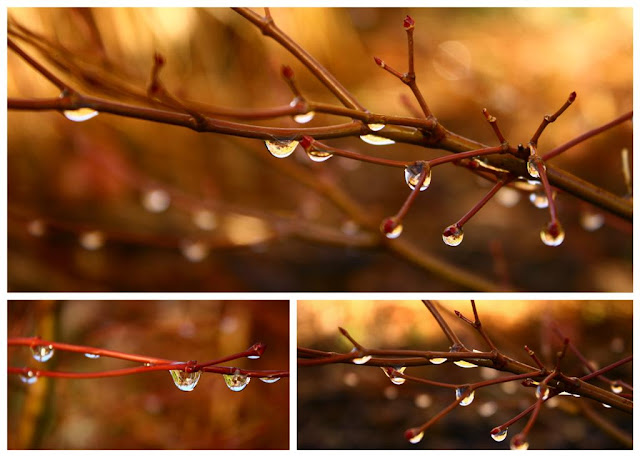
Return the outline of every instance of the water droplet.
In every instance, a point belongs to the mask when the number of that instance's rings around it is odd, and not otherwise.
[[[394,376],[394,370],[402,374],[406,369],[406,367],[380,367],[385,374],[391,381],[394,385],[401,385],[405,383],[406,379],[398,376]]]
[[[527,450],[529,447],[529,443],[526,441],[512,440],[510,444],[510,449],[513,450]]]
[[[563,228],[559,222],[554,223],[550,222],[547,226],[543,227],[543,228],[540,232],[540,237],[542,241],[545,245],[552,246],[559,246],[563,242],[565,237],[565,233]]]
[[[198,371],[189,373],[182,370],[170,370],[170,373],[176,386],[182,391],[192,391],[196,386],[200,378],[201,372],[202,371]]]
[[[457,226],[456,223],[445,228],[442,235],[444,243],[450,246],[458,246],[463,240],[463,236],[464,236],[462,228]]]
[[[309,112],[302,114],[294,115],[293,117],[294,121],[300,124],[304,124],[309,122],[313,119],[315,115],[315,111],[309,111]]]
[[[431,180],[431,170],[429,164],[426,162],[416,162],[406,167],[404,172],[405,176],[405,180],[408,186],[413,190],[418,183],[420,175],[426,167],[426,175],[425,179],[420,188],[420,191],[424,191],[429,187]]]
[[[540,170],[545,170],[546,167],[542,159],[538,156],[534,154],[530,156],[527,162],[527,171],[531,177],[536,178],[540,178]]]
[[[586,211],[581,213],[580,219],[580,223],[584,230],[591,232],[595,231],[599,229],[604,225],[605,219],[603,214],[589,211]]]
[[[380,231],[389,239],[393,239],[398,238],[401,234],[403,230],[403,227],[394,216],[383,220],[380,226]]]
[[[619,394],[623,391],[623,387],[619,384],[615,382],[613,383],[612,383],[610,387],[612,392],[618,394]]]
[[[543,189],[537,189],[529,194],[529,200],[536,208],[543,209],[548,207],[549,203],[547,196]]]
[[[81,246],[85,249],[90,250],[97,250],[103,247],[105,242],[104,235],[99,231],[89,231],[81,234],[79,238],[79,242]]]
[[[457,388],[456,391],[456,399],[461,401],[458,403],[462,406],[467,406],[472,403],[475,397],[475,391],[471,390],[470,392],[466,389],[461,388]]]
[[[85,353],[84,356],[90,359],[96,359],[100,358],[100,355],[98,354],[89,353]]]
[[[443,363],[447,361],[447,358],[433,358],[429,359],[429,362],[433,364],[438,365]]]
[[[143,365],[147,367],[153,366],[153,364],[149,362],[145,362]]]
[[[37,237],[41,237],[45,234],[46,230],[46,225],[42,220],[38,219],[34,219],[27,224],[27,232],[32,236]]]
[[[580,395],[578,394],[570,394],[575,398],[580,398]]]
[[[424,432],[421,432],[416,435],[409,438],[408,441],[412,444],[416,444],[420,442],[423,438],[424,436]]]
[[[562,392],[561,392],[557,395],[566,396],[571,396],[572,394],[568,392],[564,391]]]
[[[395,141],[390,139],[370,134],[366,134],[368,135],[362,135],[361,134],[360,139],[365,142],[372,145],[388,145],[395,144]]]
[[[260,355],[251,355],[246,357],[249,359],[259,359],[260,357]]]
[[[541,389],[542,387],[541,383],[536,389],[535,396],[536,394],[536,398],[540,398],[541,394],[542,396],[542,400],[547,400],[549,396],[550,392],[549,388],[547,387],[546,386],[544,391],[543,393]]]
[[[263,382],[268,384],[272,384],[280,380],[280,378],[278,377],[270,377],[272,378],[266,377],[261,377],[263,378],[258,378]]]
[[[209,247],[204,243],[200,241],[195,241],[187,240],[182,242],[180,246],[180,250],[184,257],[191,262],[199,262],[203,260],[208,256],[209,252]]]
[[[31,347],[32,356],[35,360],[41,362],[46,362],[52,358],[54,354],[54,349],[52,345],[36,345]]]
[[[76,110],[69,110],[63,111],[64,116],[68,119],[75,122],[82,122],[90,119],[98,115],[98,111],[88,108],[80,108]]]
[[[307,152],[308,157],[313,161],[318,163],[323,162],[327,160],[333,156],[333,153],[326,151],[318,150],[310,148]]]
[[[373,357],[371,355],[367,355],[360,358],[355,358],[352,360],[354,364],[360,365],[365,364]]]
[[[33,371],[29,370],[26,374],[20,374],[19,376],[21,381],[26,384],[33,384],[38,381],[38,377]]]
[[[141,202],[144,208],[148,211],[154,213],[159,213],[163,212],[169,208],[171,202],[171,198],[168,192],[162,189],[153,189],[147,191],[143,193],[141,198]]]
[[[602,402],[602,406],[606,408],[612,408],[610,405],[603,403]]]
[[[491,437],[494,441],[499,442],[501,442],[505,440],[507,436],[508,432],[508,428],[504,428],[506,429],[499,431],[494,432],[496,433],[491,433]]]
[[[285,158],[291,155],[295,149],[298,145],[298,141],[288,140],[266,140],[265,144],[267,148],[272,155],[277,158]]]
[[[468,362],[464,360],[459,360],[452,362],[456,365],[463,368],[474,368],[478,366],[478,365]]]
[[[238,370],[233,374],[224,374],[223,377],[227,386],[229,387],[229,389],[235,392],[238,392],[244,389],[249,383],[251,378],[247,376],[242,374]]]
[[[372,131],[378,131],[382,130],[385,126],[385,124],[375,123],[370,123],[372,124],[367,124],[367,127]]]

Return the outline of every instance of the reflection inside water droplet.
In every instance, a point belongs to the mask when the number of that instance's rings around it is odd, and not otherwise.
[[[472,403],[475,397],[475,391],[471,390],[469,393],[468,389],[459,388],[457,389],[456,390],[456,399],[461,401],[458,403],[462,406],[467,406]]]
[[[86,353],[83,355],[87,358],[92,359],[96,359],[100,358],[100,354]]]
[[[372,145],[388,145],[395,144],[395,141],[390,139],[371,134],[366,134],[368,135],[362,135],[361,134],[360,139],[365,142]]]
[[[38,376],[32,371],[30,370],[25,373],[27,374],[21,374],[19,375],[21,382],[22,382],[26,384],[33,384],[38,381]]]
[[[223,374],[223,377],[227,386],[229,387],[229,389],[235,392],[238,392],[242,390],[248,385],[250,381],[250,377],[242,374],[238,371],[233,374]]]
[[[176,386],[182,391],[192,391],[196,386],[200,378],[201,371],[199,371],[188,373],[182,370],[170,370],[170,373]]]
[[[508,432],[508,428],[505,428],[504,430],[496,432],[497,433],[491,433],[491,436],[493,440],[497,442],[501,442],[505,440],[507,436]]]
[[[75,122],[82,122],[90,119],[98,115],[98,111],[88,108],[80,108],[76,110],[69,110],[63,111],[64,116],[68,119]]]
[[[32,357],[37,361],[42,362],[46,362],[52,358],[54,354],[54,349],[52,345],[37,345],[31,347]]]
[[[295,149],[298,145],[298,141],[290,140],[266,140],[265,144],[270,153],[275,157],[280,158],[285,158],[289,156],[293,153]]]

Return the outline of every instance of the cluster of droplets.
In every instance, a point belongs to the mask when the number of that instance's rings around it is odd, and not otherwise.
[[[223,374],[224,381],[229,389],[235,392],[242,391],[250,382],[251,378],[243,374],[237,369],[233,374]]]
[[[422,191],[426,190],[429,186],[431,182],[431,169],[428,162],[423,161],[419,161],[411,164],[405,167],[404,176],[405,174],[405,180],[408,186],[413,190],[418,184],[420,179],[420,175],[425,171],[426,175],[424,180],[421,185],[419,190]]]

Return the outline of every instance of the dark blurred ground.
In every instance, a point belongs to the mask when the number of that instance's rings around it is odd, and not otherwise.
[[[15,374],[8,377],[8,449],[289,449],[289,378],[284,378],[274,384],[267,384],[255,379],[241,392],[231,392],[219,374],[203,373],[194,391],[184,392],[177,390],[168,372],[153,372],[120,377],[85,379],[66,379],[40,378],[34,385],[24,385]],[[242,351],[260,340],[268,345],[264,355],[258,360],[243,359],[222,365],[246,368],[288,370],[289,338],[288,302],[212,301],[152,301],[120,301],[8,302],[8,338],[39,335],[46,339],[174,360],[208,360]],[[49,362],[39,363],[32,360],[28,347],[12,347],[9,352],[9,365],[37,367],[78,372],[95,371],[136,366],[131,362],[105,358],[90,360],[80,354],[57,352]]]
[[[498,443],[491,439],[490,430],[512,418],[535,401],[534,390],[514,382],[478,390],[471,405],[457,408],[429,429],[420,444],[412,445],[403,437],[404,430],[421,425],[455,399],[450,390],[408,382],[395,387],[377,367],[338,364],[319,367],[298,367],[298,449],[509,449],[509,440],[525,426],[525,419],[510,426],[506,441]],[[601,368],[632,353],[632,302],[580,301],[558,301],[502,302],[480,301],[477,305],[485,330],[504,354],[527,363],[532,363],[523,348],[526,343],[550,368],[560,341],[552,336],[549,325],[556,323],[588,359]],[[450,346],[421,302],[395,302],[389,301],[347,302],[299,301],[298,306],[298,346],[341,352],[350,351],[351,345],[337,331],[338,324],[345,328],[364,347],[383,349],[447,350]],[[577,408],[585,405],[627,433],[632,434],[632,415],[606,408],[591,400],[556,396],[557,402],[547,403],[540,413],[530,435],[530,449],[621,449],[625,448],[586,419]],[[408,368],[406,374],[449,383],[469,383],[486,379],[491,370],[480,368],[463,369],[450,364],[435,366]],[[459,310],[470,319],[473,315],[469,303],[446,301],[442,309],[446,320],[466,345],[477,350],[488,349],[483,341],[452,314],[452,310]],[[564,372],[580,376],[583,372],[576,355],[569,353],[563,363]],[[608,377],[633,384],[632,363],[613,371]]]
[[[327,228],[341,235],[357,233],[359,228],[317,192],[284,175],[260,141],[232,138],[103,114],[84,123],[73,123],[54,112],[10,112],[8,116],[9,249],[9,291],[57,290],[374,291],[456,291],[461,286],[419,269],[403,259],[384,252],[305,241],[288,236],[290,225],[304,223]],[[420,86],[437,118],[450,130],[491,145],[496,141],[480,110],[485,107],[498,118],[503,132],[512,143],[527,142],[545,114],[554,112],[574,90],[579,99],[540,139],[542,153],[632,108],[632,9],[466,9],[278,9],[271,11],[278,25],[320,61],[373,113],[408,115],[399,98],[409,90],[374,64],[375,55],[404,72],[407,48],[401,22],[407,13],[416,19],[416,69]],[[65,48],[88,68],[101,68],[101,54],[116,67],[107,73],[144,92],[155,50],[168,60],[161,76],[168,90],[185,99],[236,108],[265,107],[287,104],[292,96],[280,76],[281,64],[291,65],[304,95],[315,101],[336,102],[295,59],[229,9],[19,9],[9,9],[9,16]],[[546,211],[533,208],[526,195],[507,194],[490,203],[465,226],[465,241],[455,249],[442,244],[441,230],[457,220],[488,191],[472,174],[448,164],[434,171],[431,188],[420,197],[406,219],[404,236],[433,255],[512,288],[535,291],[632,291],[632,225],[608,217],[603,228],[591,233],[582,228],[580,220],[589,209],[569,195],[558,195],[559,215],[568,236],[562,246],[550,249],[541,244],[538,231],[549,219]],[[397,212],[408,191],[398,170],[334,158],[322,164],[311,163],[300,149],[288,161],[336,183],[368,212],[381,219]],[[554,160],[555,164],[618,195],[625,194],[619,150],[632,147],[632,127],[629,122],[585,143]],[[9,51],[8,62],[9,97],[57,97],[51,85]],[[432,158],[443,153],[402,145],[374,147],[350,138],[330,141],[332,145],[400,160]],[[142,195],[157,188],[174,190],[193,197],[186,202],[175,197],[167,210],[156,214],[143,210]],[[193,240],[213,244],[208,256],[198,262],[189,262],[178,248]],[[99,229],[107,238],[104,248],[89,252],[77,244],[80,232]],[[29,234],[28,224],[36,219],[58,223],[39,238]],[[317,114],[310,126],[344,122],[341,118]],[[203,206],[211,210],[202,225],[192,222]],[[296,126],[292,119],[265,121],[267,125]],[[94,21],[100,40],[90,33],[89,20]],[[502,261],[504,274],[493,271]]]

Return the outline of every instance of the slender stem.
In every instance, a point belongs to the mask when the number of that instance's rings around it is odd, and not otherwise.
[[[272,38],[298,59],[302,63],[346,106],[350,108],[365,111],[365,109],[345,87],[311,55],[281,30],[276,25],[271,16],[261,17],[258,14],[247,8],[231,8],[235,11],[255,25],[261,30],[264,35]]]
[[[613,120],[601,126],[588,131],[561,145],[549,151],[541,157],[546,161],[554,157],[584,141],[624,122],[633,118],[633,111],[625,113]]]
[[[456,334],[449,326],[446,321],[438,310],[435,303],[429,300],[422,300],[423,303],[432,315],[450,342],[453,348],[460,349],[466,349],[464,345],[460,340]]]
[[[629,355],[629,356],[593,372],[580,378],[583,381],[587,381],[594,378],[615,368],[630,362],[633,360],[633,355]]]
[[[472,217],[494,196],[502,187],[514,178],[504,177],[497,181],[494,185],[486,195],[477,203],[455,224],[461,229],[467,221]]]
[[[477,156],[481,156],[505,152],[501,146],[496,147],[489,147],[460,153],[452,154],[444,156],[429,160],[428,162],[431,168],[444,163],[452,162],[460,160],[467,158],[472,158]]]
[[[421,188],[430,170],[428,166],[423,166],[422,170],[414,187],[411,191],[406,199],[400,209],[395,216],[394,216],[398,223],[402,221],[408,212],[418,195],[421,191]]]
[[[530,143],[537,147],[538,139],[547,126],[549,124],[553,122],[572,104],[576,97],[576,92],[572,92],[569,96],[567,100],[563,105],[557,112],[550,116],[544,116],[543,120],[537,130],[531,138]]]

